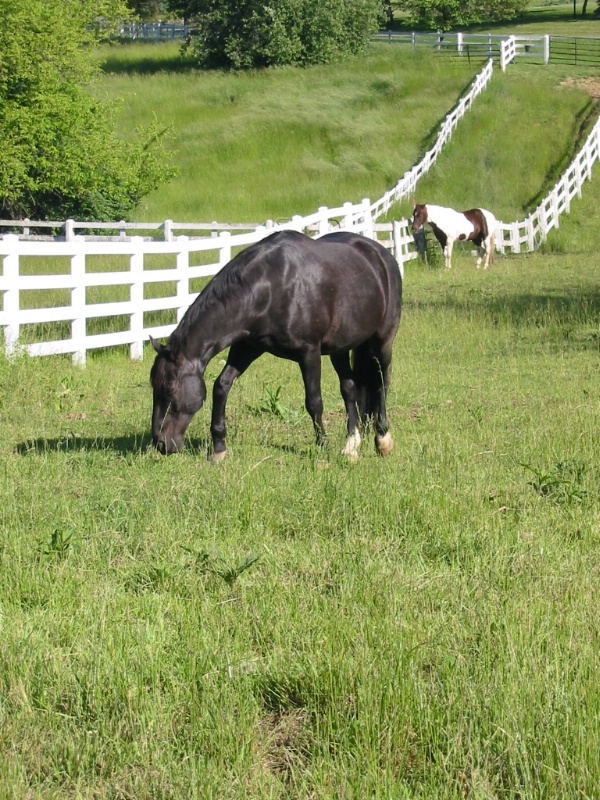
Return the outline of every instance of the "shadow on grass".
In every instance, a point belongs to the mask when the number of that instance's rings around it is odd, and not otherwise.
[[[179,52],[166,55],[157,49],[160,45],[156,43],[139,43],[135,46],[140,48],[145,52],[134,60],[129,49],[123,56],[118,52],[118,48],[108,53],[104,59],[101,68],[104,73],[111,74],[134,75],[153,75],[161,72],[176,73],[191,73],[199,70],[189,58],[182,56]]]
[[[18,443],[14,451],[23,456],[53,453],[97,452],[110,451],[123,456],[134,454],[138,455],[155,454],[158,461],[163,459],[154,448],[151,436],[147,434],[113,437],[86,437],[75,434],[67,434],[56,438],[35,438]],[[184,452],[202,456],[206,455],[209,445],[208,439],[202,438],[186,439],[186,446]]]

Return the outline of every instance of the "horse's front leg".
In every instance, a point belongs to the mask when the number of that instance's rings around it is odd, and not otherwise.
[[[358,397],[357,389],[348,353],[344,352],[339,354],[331,355],[331,361],[339,378],[341,394],[346,408],[347,432],[347,441],[341,453],[352,462],[357,462],[361,439],[359,431],[359,425],[357,405]]]
[[[323,404],[321,392],[321,354],[320,349],[315,348],[306,352],[299,361],[305,389],[305,407],[312,420],[315,431],[317,444],[325,447],[327,439],[323,423]]]
[[[477,269],[480,269],[483,259],[486,254],[486,250],[483,244],[477,247],[478,255],[477,261],[476,263]],[[484,269],[488,268],[487,267],[487,258],[484,265]]]
[[[226,429],[225,412],[228,395],[235,381],[261,353],[248,347],[243,343],[237,343],[231,346],[226,365],[216,380],[213,387],[213,400],[211,422],[211,433],[213,449],[209,457],[210,463],[217,463],[223,460],[227,455],[226,442]]]

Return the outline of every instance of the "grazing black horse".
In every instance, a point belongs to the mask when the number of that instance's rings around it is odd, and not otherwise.
[[[373,418],[377,451],[388,456],[394,444],[388,430],[386,395],[390,379],[393,340],[400,324],[402,285],[398,263],[380,243],[351,232],[334,232],[315,240],[298,232],[284,231],[275,233],[243,250],[215,275],[187,311],[165,346],[150,337],[157,354],[151,373],[153,392],[152,435],[157,449],[165,455],[181,450],[185,432],[194,414],[201,408],[207,395],[204,373],[209,361],[223,349],[230,347],[226,364],[214,385],[211,427],[213,450],[210,460],[216,463],[226,456],[225,406],[233,382],[262,354],[267,353],[298,362],[304,382],[306,408],[313,421],[318,443],[325,444],[321,387],[321,357],[328,354],[338,376],[346,409],[348,438],[343,452],[352,462],[357,459],[360,442],[359,423]]]

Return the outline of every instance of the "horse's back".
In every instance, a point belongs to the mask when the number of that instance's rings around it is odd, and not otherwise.
[[[304,343],[320,343],[324,354],[352,348],[376,335],[386,339],[394,335],[399,323],[401,304],[401,279],[397,261],[380,243],[357,234],[340,231],[315,239],[293,231],[282,231],[270,236],[251,248],[252,252],[241,264],[243,280],[252,290],[247,299],[255,313],[248,309],[253,320],[249,330],[266,341],[275,342],[283,349],[290,351]]]

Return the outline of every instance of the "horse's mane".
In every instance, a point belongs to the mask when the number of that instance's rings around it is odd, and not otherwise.
[[[225,308],[228,303],[237,301],[243,293],[250,290],[249,285],[245,279],[246,266],[256,257],[258,250],[263,259],[276,244],[276,240],[282,234],[274,234],[269,237],[253,244],[239,253],[218,272],[204,288],[186,312],[178,327],[178,333],[184,338],[190,327],[194,326],[195,321],[207,311],[217,305],[221,305]]]
[[[184,338],[187,333],[188,329],[194,325],[195,321],[209,309],[217,305],[224,305],[238,295],[245,284],[242,277],[240,266],[235,258],[215,275],[204,288],[185,313],[178,327],[179,332]]]

